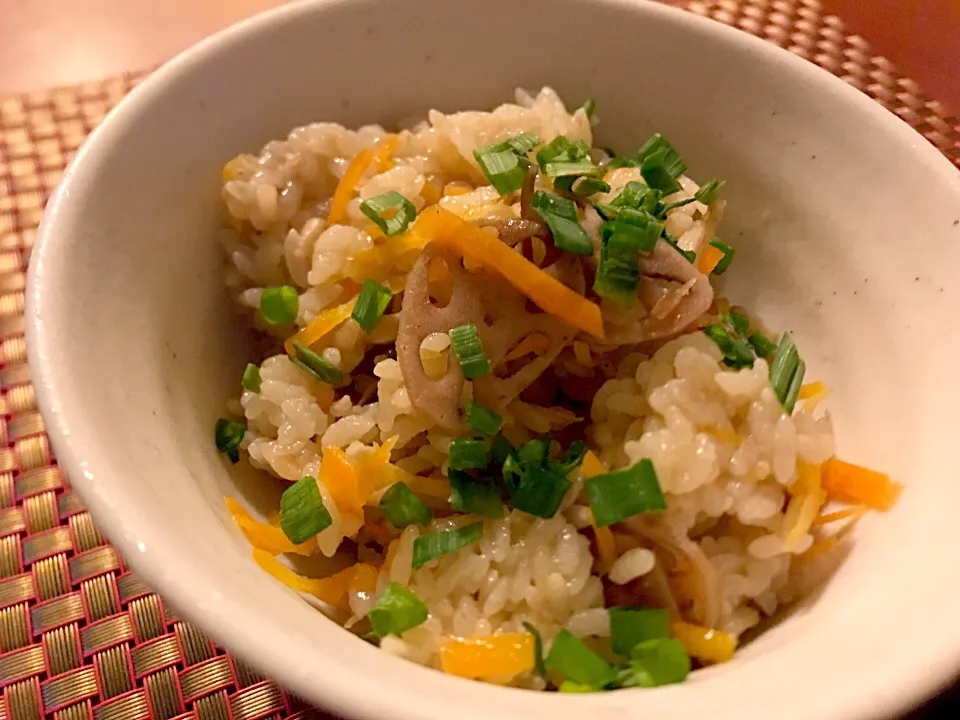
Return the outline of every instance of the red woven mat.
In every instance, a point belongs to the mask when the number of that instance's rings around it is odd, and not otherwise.
[[[131,720],[180,717],[201,720],[256,720],[261,717],[322,717],[211,642],[200,630],[184,622],[132,573],[99,532],[53,458],[35,402],[25,351],[23,311],[25,270],[42,210],[67,161],[87,134],[143,76],[134,74],[60,90],[0,97],[0,689],[0,720],[39,720],[46,715],[62,720]],[[859,38],[847,35],[839,19],[823,15],[816,0],[719,0],[707,2],[677,0],[677,4],[763,37],[819,64],[865,92],[912,125],[960,167],[960,118],[945,118],[940,107]]]

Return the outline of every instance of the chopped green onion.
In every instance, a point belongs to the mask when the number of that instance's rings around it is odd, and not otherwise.
[[[555,515],[571,486],[571,482],[567,479],[566,474],[552,467],[531,467],[521,474],[520,479],[510,497],[510,504],[513,508],[541,518],[549,519]]]
[[[666,150],[661,150],[645,157],[641,166],[641,174],[648,185],[661,191],[666,195],[676,192],[682,188],[667,168],[668,158]]]
[[[558,688],[558,692],[562,693],[575,694],[599,692],[604,689],[584,684],[576,683],[569,680],[564,680]]]
[[[645,641],[631,649],[631,660],[626,671],[620,674],[620,684],[624,687],[653,687],[682,682],[691,671],[691,661],[683,644],[676,639],[664,637]]]
[[[465,472],[450,468],[448,472],[450,487],[450,506],[455,511],[479,515],[494,518],[502,518],[504,514],[504,507],[498,489],[492,484],[473,477]]]
[[[662,165],[664,169],[671,178],[676,179],[687,170],[687,166],[673,146],[660,134],[656,133],[650,137],[638,151],[636,157],[641,164],[654,155],[662,154]]]
[[[584,175],[575,179],[571,186],[571,191],[579,197],[589,197],[595,194],[603,192],[609,192],[610,185],[598,177]]]
[[[494,440],[490,449],[490,456],[493,464],[497,467],[502,468],[508,459],[512,457],[514,449],[510,442],[502,435],[498,435]]]
[[[590,149],[582,140],[572,141],[563,136],[558,136],[537,152],[536,159],[541,170],[546,171],[547,163],[564,162],[579,162],[589,159]]]
[[[681,200],[665,204],[660,209],[660,213],[665,218],[667,212],[676,208],[682,207],[695,201],[695,198],[686,198]]]
[[[619,195],[611,201],[610,205],[618,209],[625,208],[653,213],[662,196],[662,192],[637,181],[630,181],[624,187]]]
[[[367,333],[371,332],[377,324],[392,299],[392,292],[386,287],[371,279],[366,279],[363,285],[351,315],[352,319]]]
[[[724,257],[719,261],[711,273],[713,275],[722,275],[728,269],[734,258],[735,254],[735,249],[731,246],[723,242],[715,237],[709,244],[724,253]]]
[[[666,503],[651,460],[644,458],[631,467],[586,479],[584,486],[593,515],[596,526],[601,527],[611,525],[638,514],[666,509]]]
[[[544,467],[549,457],[550,441],[548,435],[524,442],[516,451],[517,458],[523,468],[527,469],[535,467]]]
[[[385,518],[397,529],[402,529],[412,524],[425,525],[432,519],[432,512],[413,491],[404,482],[397,482],[388,489],[382,496],[379,503],[379,507]]]
[[[243,439],[246,429],[241,423],[221,418],[217,420],[215,428],[215,442],[218,450],[226,455],[234,463],[239,462],[239,448],[240,444]]]
[[[610,204],[596,203],[594,207],[604,220],[610,220],[615,219],[620,209]]]
[[[538,190],[534,195],[532,201],[532,207],[543,219],[550,229],[555,247],[579,254],[593,255],[593,243],[586,231],[579,223],[577,211],[575,203],[565,198]]]
[[[500,430],[503,421],[502,416],[491,409],[477,402],[471,401],[467,404],[465,416],[466,423],[471,429],[486,435],[492,436],[497,434]]]
[[[770,381],[777,397],[787,414],[792,413],[803,377],[805,373],[805,365],[800,358],[795,342],[789,333],[784,333],[781,338],[776,350],[776,353],[770,367]]]
[[[724,363],[730,367],[736,368],[753,367],[754,361],[754,355],[751,345],[745,340],[733,336],[723,327],[719,325],[710,325],[702,331],[717,344],[723,354]]]
[[[554,464],[554,467],[565,474],[568,473],[581,464],[587,451],[587,444],[579,439],[570,443],[560,462]]]
[[[321,532],[332,524],[332,518],[325,506],[315,477],[305,476],[286,488],[280,498],[280,527],[290,541],[297,544],[302,543]]]
[[[405,632],[425,622],[429,615],[428,606],[406,587],[398,583],[391,583],[383,591],[367,614],[373,631],[380,637],[391,635],[400,636]]]
[[[644,213],[625,208],[618,212],[617,219],[604,221],[601,230],[604,240],[601,249],[601,256],[593,287],[595,292],[602,297],[625,304],[635,303],[640,273],[638,262],[639,253],[652,250],[663,229],[663,225]]]
[[[590,161],[579,161],[577,162],[553,162],[547,163],[544,169],[545,174],[551,177],[564,177],[596,174],[598,171],[597,167]]]
[[[541,138],[534,133],[530,132],[523,132],[498,144],[498,149],[505,149],[509,148],[518,154],[524,155],[542,143]]]
[[[561,673],[572,682],[594,688],[602,688],[616,681],[617,675],[613,667],[567,630],[561,630],[554,640],[545,661],[546,666]]]
[[[725,185],[725,181],[717,179],[712,179],[700,187],[700,188],[695,194],[695,200],[704,204],[708,205],[714,201],[719,190]]]
[[[534,638],[534,660],[536,673],[546,680],[546,667],[544,661],[542,636],[534,625],[528,622],[523,622],[522,625]]]
[[[664,609],[640,609],[612,607],[609,611],[611,638],[611,647],[614,652],[621,655],[629,656],[632,649],[641,642],[670,636],[670,620],[669,611]]]
[[[360,207],[361,212],[377,225],[386,236],[394,236],[404,232],[416,216],[416,207],[400,193],[393,190],[361,202]]]
[[[266,324],[275,325],[289,324],[295,321],[298,313],[299,305],[298,294],[294,287],[287,285],[264,288],[262,292],[260,302],[260,313]]]
[[[259,368],[256,364],[250,363],[246,366],[243,374],[241,383],[243,388],[255,392],[260,392],[261,386],[261,377]]]
[[[749,318],[741,313],[735,312],[731,312],[724,315],[723,320],[740,335],[745,336],[749,333]]]
[[[636,252],[646,253],[652,251],[663,231],[664,225],[645,212],[628,209],[622,209],[618,214],[616,219],[604,221],[601,227],[601,233],[604,241],[608,241],[612,236],[621,233],[629,237],[618,240],[624,248],[630,248],[631,255]]]
[[[615,156],[605,165],[605,169],[609,170],[627,167],[639,167],[640,163],[634,158],[627,156]]]
[[[750,334],[747,340],[754,349],[758,357],[766,358],[773,354],[777,348],[776,344],[762,333],[758,331]]]
[[[426,534],[415,539],[413,547],[413,556],[412,565],[414,569],[418,569],[428,562],[442,556],[456,552],[476,542],[481,538],[483,531],[483,524],[479,522],[453,529]]]
[[[523,185],[527,172],[527,161],[511,149],[498,151],[492,151],[488,149],[474,150],[474,155],[476,160],[493,187],[503,196],[507,195],[520,189]]]
[[[478,334],[477,326],[473,324],[466,324],[452,328],[449,332],[452,344],[463,374],[464,378],[471,379],[490,373],[491,368]]]
[[[677,238],[664,230],[663,236],[666,242],[669,244],[690,263],[694,263],[697,259],[696,252],[685,250],[680,247],[679,246]]]
[[[634,303],[637,298],[637,287],[640,275],[636,261],[625,261],[613,256],[608,253],[609,243],[604,243],[601,249],[601,261],[598,266],[593,286],[593,290],[601,297],[626,305]]]
[[[592,118],[595,114],[596,104],[595,99],[591,98],[588,98],[581,107],[585,113],[588,118]]]
[[[309,374],[328,384],[338,384],[342,378],[341,372],[326,359],[297,340],[293,340],[295,355],[290,359],[293,363]]]
[[[483,439],[473,438],[456,438],[450,443],[449,456],[449,464],[452,469],[458,470],[481,469],[486,467],[489,462],[489,455]]]

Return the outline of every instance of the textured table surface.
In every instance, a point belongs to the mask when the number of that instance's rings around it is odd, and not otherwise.
[[[38,720],[46,715],[61,720],[131,720],[180,717],[201,720],[254,720],[267,717],[324,717],[211,642],[200,630],[185,622],[127,568],[122,558],[102,537],[52,455],[35,402],[23,336],[25,271],[43,207],[73,151],[108,112],[143,76],[130,74],[96,83],[22,95],[0,96],[0,689],[0,720]],[[676,3],[762,37],[817,63],[862,90],[916,128],[960,168],[960,119],[945,117],[938,104],[858,38],[847,34],[838,19],[823,15],[816,0],[721,0]],[[960,715],[960,703],[945,696],[935,710]]]

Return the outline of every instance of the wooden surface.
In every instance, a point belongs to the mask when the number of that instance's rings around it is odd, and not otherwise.
[[[125,71],[149,68],[169,58],[209,34],[260,11],[282,4],[283,0],[0,0],[0,93],[27,91],[74,84],[115,75]]]

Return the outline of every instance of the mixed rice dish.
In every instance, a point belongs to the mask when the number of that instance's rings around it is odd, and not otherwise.
[[[489,112],[428,113],[427,119],[395,134],[373,125],[353,131],[332,123],[311,124],[223,166],[225,283],[270,348],[242,374],[242,393],[216,425],[216,447],[235,463],[242,458],[284,486],[276,511],[259,520],[233,497],[226,503],[262,569],[299,592],[317,599],[327,614],[388,653],[461,677],[532,689],[586,692],[682,682],[693,668],[730,660],[743,634],[809,590],[810,568],[833,553],[864,511],[892,507],[900,486],[885,475],[837,459],[824,384],[805,379],[805,364],[790,333],[774,334],[753,314],[719,296],[713,284],[734,261],[735,249],[716,237],[725,206],[721,179],[695,183],[676,148],[657,134],[628,156],[595,146],[593,102],[569,112],[554,90],[547,88]],[[344,569],[325,578],[295,572],[288,559],[316,555],[339,559]]]

